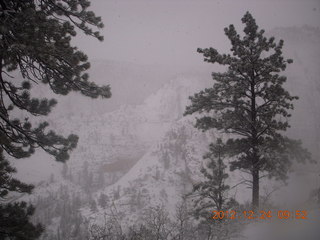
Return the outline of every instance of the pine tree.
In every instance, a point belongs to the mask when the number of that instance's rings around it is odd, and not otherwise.
[[[109,85],[100,87],[89,81],[86,71],[90,66],[86,55],[71,44],[72,38],[76,36],[78,30],[101,41],[103,37],[96,31],[103,27],[100,17],[96,17],[94,13],[88,10],[90,4],[90,0],[67,0],[63,1],[55,0],[0,0],[0,131],[0,138],[1,154],[0,163],[2,176],[10,175],[13,170],[4,158],[6,154],[16,158],[23,158],[30,157],[38,147],[55,157],[57,161],[65,162],[69,157],[69,153],[77,146],[78,137],[72,134],[67,137],[63,137],[48,129],[48,123],[45,121],[33,126],[30,119],[39,116],[47,116],[58,101],[53,99],[31,97],[31,88],[40,84],[47,85],[55,94],[66,95],[72,91],[78,92],[91,98],[109,98],[111,94]],[[28,218],[32,213],[32,206],[28,209],[23,203],[12,206],[1,205],[1,209],[10,210],[9,216],[26,212],[25,217],[20,219],[30,226],[37,227],[28,222]],[[18,190],[23,192],[27,185],[17,181],[10,181],[11,187],[7,188],[7,179],[0,178],[1,194]],[[32,227],[20,228],[26,238],[12,237],[12,239],[35,239],[37,235],[31,236]],[[1,230],[0,236],[10,230],[10,225],[0,225],[8,227]],[[25,115],[24,119],[16,118],[18,110]],[[20,77],[12,77],[18,73]],[[30,192],[31,187],[25,192]]]
[[[43,230],[41,225],[37,224],[37,225],[32,224],[29,220],[34,212],[34,208],[32,205],[28,205],[26,202],[6,203],[6,201],[10,200],[10,192],[27,193],[31,193],[33,186],[28,184],[23,183],[17,179],[12,176],[17,170],[11,166],[8,160],[4,159],[3,151],[4,150],[0,149],[0,201],[4,204],[0,204],[0,239],[35,239],[39,237]]]
[[[47,115],[56,104],[56,100],[32,98],[30,92],[32,85],[42,83],[48,85],[54,93],[65,95],[72,91],[77,91],[92,98],[103,97],[110,97],[110,86],[99,87],[92,82],[88,82],[88,76],[85,72],[90,66],[86,55],[71,45],[71,40],[76,34],[75,28],[82,30],[85,34],[90,35],[102,40],[98,32],[93,32],[88,25],[102,27],[101,19],[95,16],[93,12],[86,10],[91,5],[89,1],[70,0],[66,1],[46,0],[37,1],[33,0],[22,1],[14,0],[2,1],[0,3],[0,67],[1,71],[0,78],[0,95],[1,147],[10,155],[16,158],[28,157],[34,152],[35,148],[41,148],[53,156],[59,161],[65,161],[69,156],[68,152],[76,146],[77,138],[74,134],[66,138],[47,130],[48,123],[44,122],[33,128],[28,117],[23,121],[13,118],[11,111],[16,108],[34,116]],[[19,71],[22,80],[14,78],[9,74],[14,71]]]
[[[248,11],[241,20],[244,25],[244,37],[239,36],[233,24],[223,30],[231,43],[231,54],[220,54],[215,48],[198,49],[198,52],[204,55],[204,61],[227,66],[226,72],[215,72],[211,74],[215,81],[214,85],[190,97],[192,103],[187,108],[185,114],[202,113],[196,122],[196,127],[203,130],[214,129],[230,134],[227,143],[229,155],[235,159],[231,164],[231,170],[239,169],[250,174],[252,178],[252,208],[259,208],[259,183],[262,176],[272,177],[285,180],[293,158],[302,161],[310,158],[309,152],[301,147],[301,141],[290,139],[283,134],[289,127],[290,112],[293,108],[292,100],[299,99],[284,89],[283,85],[286,81],[286,77],[279,75],[292,60],[282,57],[283,39],[276,43],[274,37],[268,38],[264,37],[264,30],[259,30],[255,20]]]
[[[24,240],[37,239],[41,234],[43,230],[42,226],[39,224],[35,225],[30,222],[30,218],[33,214],[35,209],[32,205],[29,205],[25,202],[14,202],[16,203],[11,203],[4,205],[0,205],[0,239],[9,239]]]
[[[205,178],[205,180],[199,183],[194,185],[192,195],[195,195],[196,197],[194,201],[195,211],[195,216],[198,218],[208,219],[208,215],[211,215],[211,211],[226,211],[233,207],[236,203],[234,199],[228,197],[228,191],[231,187],[225,183],[226,179],[228,178],[228,174],[225,172],[226,166],[223,161],[226,156],[226,147],[221,139],[217,139],[217,141],[215,144],[211,143],[209,149],[211,150],[203,157],[205,163],[201,170],[201,172]]]
[[[95,200],[93,198],[90,202],[90,210],[94,213],[98,211],[97,205]]]
[[[231,220],[222,216],[217,218],[215,213],[229,211],[234,210],[238,205],[235,199],[229,197],[228,194],[230,187],[226,182],[228,175],[225,170],[227,166],[224,162],[226,157],[226,147],[220,138],[219,138],[215,144],[210,144],[209,149],[210,150],[204,157],[205,164],[201,171],[205,178],[205,180],[195,185],[194,186],[192,195],[194,195],[194,213],[196,218],[201,220],[199,227],[205,236],[206,238],[213,237],[218,240],[229,239],[231,234],[235,234],[235,230],[234,226],[235,220]],[[234,228],[231,232],[229,228]]]
[[[104,209],[105,209],[108,203],[108,196],[103,193],[101,193],[98,200],[99,205]]]

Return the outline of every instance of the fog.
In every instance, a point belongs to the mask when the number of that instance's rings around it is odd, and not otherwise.
[[[112,1],[97,0],[92,2],[92,10],[101,16],[105,24],[105,28],[101,31],[105,38],[103,43],[82,36],[75,42],[93,59],[107,59],[141,64],[184,65],[202,65],[202,57],[196,53],[196,48],[213,46],[224,51],[230,48],[224,34],[223,29],[230,24],[234,24],[238,29],[241,25],[240,20],[246,11],[250,11],[256,19],[260,27],[266,30],[270,30],[276,27],[295,26],[302,26],[307,25],[319,27],[320,23],[320,2],[309,0],[302,1],[296,0],[243,0],[239,1],[225,0],[201,0],[197,1],[187,0],[162,1],[150,0],[144,0],[132,1],[128,0]]]
[[[230,51],[230,43],[222,30],[233,23],[241,35],[243,27],[241,19],[247,10],[253,15],[259,27],[266,30],[266,35],[284,40],[284,56],[294,61],[283,74],[289,78],[285,86],[292,95],[297,95],[301,98],[294,102],[295,109],[290,120],[291,128],[286,134],[294,139],[301,139],[304,145],[312,153],[314,161],[319,162],[320,132],[320,0],[243,0],[239,1],[223,0],[171,0],[93,0],[90,8],[102,18],[105,25],[101,32],[104,37],[103,43],[79,33],[72,42],[90,57],[91,67],[89,71],[90,79],[100,85],[111,84],[112,99],[89,99],[74,93],[64,96],[57,96],[41,85],[36,93],[42,96],[58,98],[58,105],[46,119],[50,124],[50,128],[63,135],[74,133],[80,137],[79,143],[66,164],[54,162],[53,158],[39,150],[31,158],[12,161],[18,170],[19,178],[36,186],[33,194],[20,197],[38,207],[34,219],[42,221],[47,228],[46,235],[41,239],[84,239],[88,229],[96,229],[104,224],[106,216],[117,215],[124,229],[131,224],[140,221],[147,210],[155,206],[162,206],[168,213],[169,218],[174,216],[175,209],[183,197],[191,191],[193,185],[203,179],[200,170],[203,165],[202,159],[210,144],[220,137],[227,140],[227,136],[213,131],[202,132],[194,127],[196,116],[182,116],[189,102],[188,97],[213,84],[210,72],[223,70],[223,68],[204,62],[202,54],[197,53],[197,48],[214,47],[222,53]],[[261,195],[276,204],[293,207],[302,202],[309,206],[309,193],[320,187],[319,164],[295,165],[296,172],[290,173],[288,185],[272,180],[266,180],[261,186]],[[231,194],[242,204],[248,204],[251,198],[251,188],[237,184],[245,178],[245,174],[227,170],[232,179],[227,181],[231,188]],[[249,240],[259,236],[258,229],[266,227],[262,224],[256,228],[251,225],[247,230]],[[71,229],[76,229],[75,221],[81,227],[75,238],[71,238]],[[274,189],[282,189],[272,194]],[[94,238],[91,232],[91,239],[105,239]],[[105,197],[110,200],[100,200]]]

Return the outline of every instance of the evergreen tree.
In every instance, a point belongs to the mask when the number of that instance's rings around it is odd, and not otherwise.
[[[90,210],[94,213],[98,211],[96,202],[93,198],[90,202]]]
[[[108,203],[108,196],[103,193],[101,193],[98,200],[99,205],[104,209],[105,209]]]
[[[279,179],[286,179],[289,168],[293,159],[300,160],[310,159],[310,155],[307,150],[303,149],[300,141],[290,139],[282,133],[290,127],[288,121],[293,106],[292,101],[299,98],[284,90],[283,85],[286,81],[286,77],[279,75],[292,60],[282,57],[283,39],[276,43],[274,37],[268,38],[264,37],[264,30],[259,30],[255,20],[248,11],[241,20],[245,25],[243,38],[239,35],[232,24],[224,30],[232,45],[231,54],[220,54],[215,48],[198,49],[198,52],[204,54],[204,61],[227,66],[227,71],[222,73],[216,72],[211,74],[215,81],[214,85],[190,97],[192,103],[187,108],[185,114],[202,113],[196,122],[196,127],[203,130],[216,129],[229,134],[230,138],[227,142],[228,154],[236,159],[231,163],[231,170],[239,169],[250,174],[252,178],[252,206],[256,209],[259,205],[259,185],[261,174]]]
[[[0,205],[0,239],[3,240],[9,239],[16,240],[24,240],[37,239],[41,234],[43,230],[42,226],[39,224],[35,225],[30,222],[30,218],[33,214],[35,209],[32,205],[29,205],[25,202],[18,202],[14,203],[10,203],[5,205]]]
[[[0,150],[0,199],[5,200],[10,192],[29,193],[31,193],[33,186],[28,184],[23,183],[17,179],[12,176],[15,172],[16,174],[16,169],[11,166],[8,160],[6,160],[3,154],[3,150],[1,148]]]
[[[218,141],[214,144],[210,144],[210,151],[203,157],[205,163],[203,168],[202,166],[201,172],[204,176],[205,180],[199,183],[194,185],[192,194],[196,196],[194,203],[195,209],[195,214],[197,218],[208,219],[212,211],[226,211],[235,206],[235,200],[227,197],[228,191],[231,188],[225,182],[229,175],[225,172],[226,166],[223,161],[226,155],[226,147],[220,138],[216,140]]]
[[[109,86],[99,87],[92,82],[88,81],[88,74],[84,73],[90,66],[86,55],[71,45],[71,40],[76,34],[75,27],[87,34],[102,39],[98,32],[93,32],[88,25],[102,27],[101,19],[95,16],[93,12],[87,10],[91,2],[84,0],[70,0],[66,1],[46,0],[28,0],[24,1],[12,0],[2,1],[0,3],[0,94],[1,147],[9,154],[16,158],[28,157],[33,153],[35,148],[41,148],[54,156],[59,161],[65,161],[69,156],[68,152],[76,146],[77,138],[74,134],[66,138],[47,130],[48,123],[44,122],[33,128],[28,118],[23,121],[13,118],[11,112],[14,107],[34,116],[47,115],[56,104],[56,100],[32,98],[30,94],[32,83],[36,84],[40,83],[47,84],[55,93],[65,95],[72,91],[77,91],[86,96],[94,98],[99,96],[109,98],[110,94]],[[20,71],[22,80],[14,78],[9,74],[14,71]]]
[[[16,171],[4,157],[2,148],[0,151],[0,201],[5,204],[0,204],[0,240],[5,239],[19,239],[23,240],[32,239],[39,237],[43,229],[42,229],[41,225],[34,225],[30,223],[29,219],[32,215],[34,213],[34,209],[32,205],[28,205],[24,202],[16,203],[4,203],[10,199],[8,195],[12,192],[23,193],[31,193],[34,186],[23,183],[12,176]]]
[[[196,218],[201,220],[198,227],[204,236],[200,237],[203,238],[212,239],[212,238],[220,240],[224,239],[228,239],[237,232],[236,226],[237,226],[235,218],[231,220],[223,215],[220,216],[216,213],[223,214],[228,211],[231,216],[231,210],[235,210],[238,205],[235,199],[229,197],[228,192],[230,188],[226,182],[228,175],[225,171],[226,167],[227,167],[223,161],[225,160],[227,151],[225,145],[220,138],[219,138],[215,144],[210,144],[209,151],[204,157],[205,165],[201,170],[201,172],[204,176],[206,180],[194,185],[193,194],[195,196],[194,203],[194,213]]]
[[[78,136],[70,134],[67,138],[57,134],[53,131],[47,129],[48,125],[45,121],[33,126],[30,120],[37,116],[47,116],[57,103],[55,99],[41,99],[30,96],[32,85],[45,84],[56,94],[67,95],[70,91],[75,91],[92,98],[109,98],[111,94],[109,85],[100,87],[89,81],[86,71],[90,66],[86,55],[71,44],[71,40],[76,34],[77,29],[88,35],[103,40],[98,31],[93,30],[103,27],[100,17],[96,17],[94,13],[88,10],[90,0],[67,0],[63,1],[55,0],[0,0],[0,116],[1,176],[9,176],[14,170],[4,158],[5,153],[15,158],[23,158],[30,157],[34,152],[36,148],[41,148],[48,153],[54,156],[57,161],[65,162],[69,157],[69,153],[77,146]],[[28,218],[32,213],[32,206],[28,207],[23,203],[17,203],[13,205],[0,205],[4,214],[0,217],[17,216],[21,213],[21,221],[25,221],[27,228],[21,227],[20,232],[14,229],[25,237],[11,239],[35,239],[38,231],[37,227],[28,222]],[[30,192],[32,188],[16,180],[11,180],[0,178],[1,194],[6,195],[12,191]],[[15,222],[7,221],[1,228],[0,238],[7,233]],[[20,110],[24,115],[24,119],[17,119],[13,114]],[[13,77],[13,73],[19,73],[20,77]],[[32,225],[35,230],[32,236]]]

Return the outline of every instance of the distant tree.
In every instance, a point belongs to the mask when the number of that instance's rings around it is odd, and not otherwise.
[[[278,74],[286,69],[287,63],[292,63],[290,59],[285,60],[282,55],[283,39],[276,43],[273,37],[267,39],[264,35],[264,30],[259,30],[255,20],[248,11],[241,20],[245,24],[244,37],[240,36],[232,25],[224,29],[232,45],[231,54],[219,54],[215,48],[203,49],[198,48],[198,52],[203,54],[206,62],[228,66],[224,73],[215,72],[211,74],[215,82],[211,88],[203,90],[191,97],[191,105],[186,108],[185,114],[202,113],[196,122],[196,127],[203,130],[215,129],[229,134],[229,139],[226,144],[229,156],[233,157],[231,164],[231,170],[239,169],[251,175],[252,179],[252,208],[259,208],[259,186],[261,177],[266,176],[278,179],[286,179],[289,168],[294,159],[302,161],[310,158],[309,152],[301,146],[300,141],[290,139],[283,134],[289,127],[290,112],[293,108],[292,101],[299,98],[292,95],[282,87],[287,78]]]
[[[193,186],[193,192],[194,193],[190,194],[195,196],[194,201],[194,211],[197,218],[208,219],[208,215],[212,216],[212,211],[226,211],[230,209],[235,206],[235,200],[228,197],[228,193],[230,186],[225,182],[229,175],[225,172],[226,166],[223,161],[226,156],[226,147],[223,143],[221,139],[217,139],[217,142],[214,144],[210,144],[210,151],[203,157],[205,162],[204,167],[202,167],[201,172],[205,178],[202,182],[198,183]]]
[[[90,210],[95,213],[96,212],[98,211],[96,202],[93,198],[90,202]]]
[[[186,199],[182,199],[182,201],[177,204],[175,210],[175,212],[173,220],[175,228],[174,238],[173,239],[181,240],[196,239],[195,232],[196,234],[196,229],[193,224],[192,217],[192,211],[189,207],[187,202]]]
[[[7,165],[2,170],[10,174],[12,169],[4,159],[5,153],[15,158],[24,158],[29,157],[34,153],[36,148],[40,148],[54,156],[57,161],[65,162],[69,157],[69,153],[77,146],[78,136],[71,134],[67,138],[57,134],[53,131],[47,129],[48,125],[45,121],[33,126],[30,119],[37,116],[47,116],[58,101],[51,99],[31,97],[31,87],[40,84],[48,85],[55,94],[66,95],[72,91],[79,92],[84,95],[93,98],[109,98],[111,94],[109,85],[100,87],[88,80],[88,76],[85,72],[90,66],[86,55],[71,44],[71,40],[76,34],[76,29],[99,40],[103,40],[98,31],[94,31],[93,28],[103,28],[101,18],[95,16],[94,12],[87,10],[90,5],[90,0],[67,0],[63,1],[55,0],[0,0],[0,132],[1,164]],[[26,209],[24,204],[15,204],[16,212],[22,212]],[[23,120],[15,117],[19,110],[26,116]],[[16,191],[17,187],[7,189],[7,191]],[[31,215],[33,211],[28,211],[27,216]],[[12,77],[17,73],[21,74],[17,77]],[[1,202],[1,208],[7,208]],[[32,235],[27,239],[35,239]],[[7,205],[9,211],[13,208]],[[8,227],[8,232],[10,226],[6,225],[0,225]],[[29,218],[20,218],[27,221]],[[7,229],[2,229],[4,233]],[[29,235],[25,232],[25,237]]]
[[[92,240],[113,239],[119,239],[124,240],[126,239],[122,229],[122,224],[119,218],[119,213],[116,209],[115,204],[111,204],[108,209],[108,213],[104,212],[102,216],[101,215],[99,219],[91,219],[88,223],[88,235],[86,239]]]
[[[203,156],[205,163],[201,170],[205,180],[199,183],[194,185],[192,194],[191,194],[194,204],[193,212],[196,218],[201,220],[198,226],[198,233],[200,238],[223,240],[236,236],[238,232],[236,219],[232,219],[221,217],[215,213],[221,212],[225,213],[227,211],[231,214],[231,210],[237,211],[239,205],[235,199],[229,196],[230,187],[226,182],[229,176],[226,172],[227,165],[224,162],[227,156],[227,147],[219,137],[215,143],[211,143],[209,147],[209,152]]]
[[[151,207],[147,208],[143,214],[143,224],[145,228],[146,229],[142,228],[141,229],[147,230],[145,236],[146,234],[146,237],[141,239],[160,240],[170,239],[172,238],[172,234],[173,226],[171,221],[170,220],[168,213],[164,207],[162,206],[157,206],[155,207]]]
[[[98,200],[99,205],[104,209],[107,205],[108,201],[108,196],[103,193],[101,193]]]

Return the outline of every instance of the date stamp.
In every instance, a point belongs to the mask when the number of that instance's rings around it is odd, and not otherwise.
[[[231,211],[212,211],[213,214],[212,219],[218,220],[219,219],[267,219],[276,218],[285,220],[288,219],[307,219],[307,215],[308,215],[307,211],[303,210],[299,210],[293,211],[286,210],[270,211],[272,210],[266,211],[261,211],[257,212],[253,211],[252,210],[239,212],[240,211],[229,210]]]

